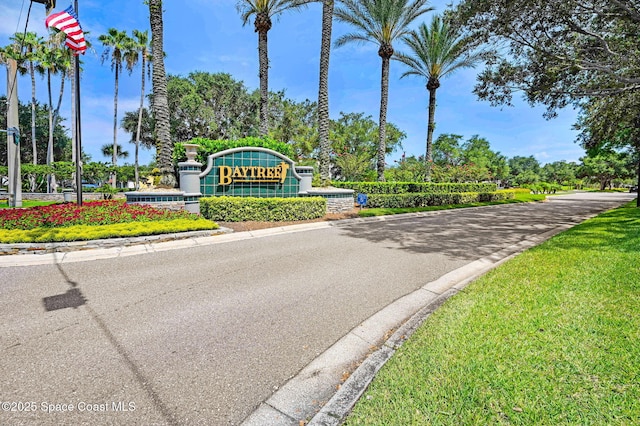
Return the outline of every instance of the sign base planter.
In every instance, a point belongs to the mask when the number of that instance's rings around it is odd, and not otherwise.
[[[351,211],[354,207],[354,191],[350,189],[343,189],[331,187],[319,187],[315,188],[311,188],[305,192],[301,192],[299,196],[320,197],[326,198],[327,203],[327,213],[339,213]]]

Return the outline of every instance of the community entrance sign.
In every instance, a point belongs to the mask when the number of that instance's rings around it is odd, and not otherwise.
[[[327,200],[327,211],[336,213],[353,209],[353,190],[333,188],[312,188],[313,166],[295,166],[293,160],[275,151],[260,147],[246,147],[229,149],[208,156],[205,171],[201,170],[202,164],[196,161],[198,144],[184,144],[187,161],[178,163],[180,178],[180,192],[126,192],[127,203],[150,204],[168,208],[180,208],[196,214],[200,213],[200,198],[218,196],[251,197],[322,197]]]
[[[203,196],[217,196],[286,197],[294,197],[299,196],[301,175],[296,171],[293,160],[275,151],[259,147],[244,147],[231,149],[209,155],[206,168],[200,175],[200,191]]]

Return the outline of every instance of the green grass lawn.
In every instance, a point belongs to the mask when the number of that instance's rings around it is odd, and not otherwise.
[[[585,222],[520,255],[473,283],[438,309],[400,349],[382,369],[347,420],[346,425],[475,425],[498,424],[529,425],[625,425],[640,424],[640,210],[634,202]]]
[[[26,208],[38,206],[42,206],[54,204],[58,203],[55,201],[39,201],[23,200],[23,203],[22,208]],[[4,199],[0,200],[0,209],[3,209],[10,208],[8,204],[8,200]]]
[[[521,203],[526,202],[541,201],[545,200],[547,195],[543,194],[533,194],[516,192],[515,198],[499,201],[449,205],[405,208],[374,208],[361,210],[358,215],[361,217],[366,217],[390,215],[408,213],[443,210],[463,208],[502,204]]]

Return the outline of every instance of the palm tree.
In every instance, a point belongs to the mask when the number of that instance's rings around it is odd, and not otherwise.
[[[379,137],[377,161],[378,181],[384,181],[384,177],[386,146],[386,120],[388,101],[388,84],[390,59],[394,53],[393,42],[410,32],[409,25],[422,14],[432,10],[432,8],[426,6],[429,0],[341,0],[342,6],[336,9],[334,13],[338,20],[349,24],[355,27],[355,32],[346,34],[338,38],[335,43],[337,48],[351,42],[360,43],[371,42],[379,45],[378,54],[382,60],[381,85],[381,96],[379,122]]]
[[[43,73],[46,72],[47,78],[48,103],[49,109],[49,135],[48,139],[46,165],[51,165],[54,161],[54,130],[59,118],[59,114],[64,91],[65,83],[66,78],[71,67],[71,53],[64,45],[64,41],[66,34],[62,32],[52,32],[47,43],[41,46],[38,54],[39,62],[37,66]],[[61,73],[60,84],[60,90],[56,107],[53,106],[51,81],[52,74]],[[48,179],[48,192],[54,192],[56,184],[54,175],[50,175]]]
[[[432,142],[435,125],[436,91],[440,86],[440,80],[458,69],[473,68],[482,58],[482,52],[470,52],[470,39],[459,36],[459,31],[439,16],[435,15],[432,20],[430,26],[422,23],[417,30],[411,32],[403,38],[410,50],[410,55],[398,53],[396,59],[408,66],[409,70],[404,73],[401,78],[410,75],[415,75],[426,79],[426,87],[429,93],[427,139],[425,160],[427,177],[429,181],[432,156]]]
[[[131,58],[137,62],[139,58],[141,61],[141,88],[140,105],[138,113],[137,129],[135,136],[135,162],[134,166],[135,188],[137,191],[139,187],[139,149],[141,133],[141,128],[143,116],[145,85],[145,73],[147,70],[147,61],[150,57],[149,38],[148,31],[133,30],[132,32],[135,42],[135,50],[131,50],[131,54],[135,54],[135,58]]]
[[[31,129],[32,151],[32,162],[35,166],[37,163],[36,125],[36,81],[35,77],[36,69],[36,65],[39,60],[39,54],[44,43],[44,39],[33,32],[27,32],[23,33],[16,33],[11,39],[17,44],[27,48],[25,58],[28,62],[28,70],[31,80]]]
[[[128,71],[132,69],[131,59],[129,53],[132,47],[133,42],[131,38],[127,35],[125,31],[119,31],[114,28],[110,28],[107,33],[99,36],[98,40],[102,43],[105,48],[102,57],[103,63],[106,58],[111,57],[111,67],[115,74],[114,104],[113,137],[113,151],[112,162],[113,166],[117,166],[117,157],[116,153],[117,139],[117,117],[118,97],[119,75],[123,67],[123,61],[126,63]],[[112,184],[115,188],[115,176],[112,174]]]
[[[328,78],[330,54],[333,13],[334,7],[334,0],[323,0],[322,23],[322,31],[320,61],[318,108],[318,132],[320,148],[320,153],[319,157],[321,179],[323,183],[330,181],[330,152],[329,129],[329,112],[328,89]]]
[[[105,144],[101,146],[101,151],[102,155],[108,158],[109,157],[113,157],[114,150],[113,149],[113,145],[109,144]],[[119,158],[125,159],[129,157],[129,152],[127,151],[122,150],[122,147],[118,144],[115,153],[116,151],[116,156]]]
[[[149,0],[150,23],[152,38],[152,58],[153,72],[152,76],[153,96],[152,108],[155,121],[155,128],[158,141],[157,163],[161,173],[161,178],[160,183],[164,186],[175,187],[177,182],[174,174],[172,157],[173,153],[173,146],[170,134],[170,118],[167,95],[167,81],[164,64],[163,31],[162,0]]]
[[[266,136],[268,132],[268,64],[267,34],[272,26],[272,18],[288,9],[296,9],[313,0],[240,0],[237,6],[238,10],[241,15],[244,26],[248,23],[250,18],[255,14],[254,26],[258,36],[259,66],[260,90],[260,114],[259,136]]]

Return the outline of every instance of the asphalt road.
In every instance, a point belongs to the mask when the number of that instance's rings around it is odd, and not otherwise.
[[[0,268],[0,425],[32,424],[137,424],[238,425],[275,391],[349,331],[393,301],[452,270],[527,238],[569,223],[576,223],[632,198],[627,194],[579,194],[552,198],[551,202],[438,212],[434,214],[362,222],[350,221],[323,229],[277,235],[127,257],[63,264]]]

